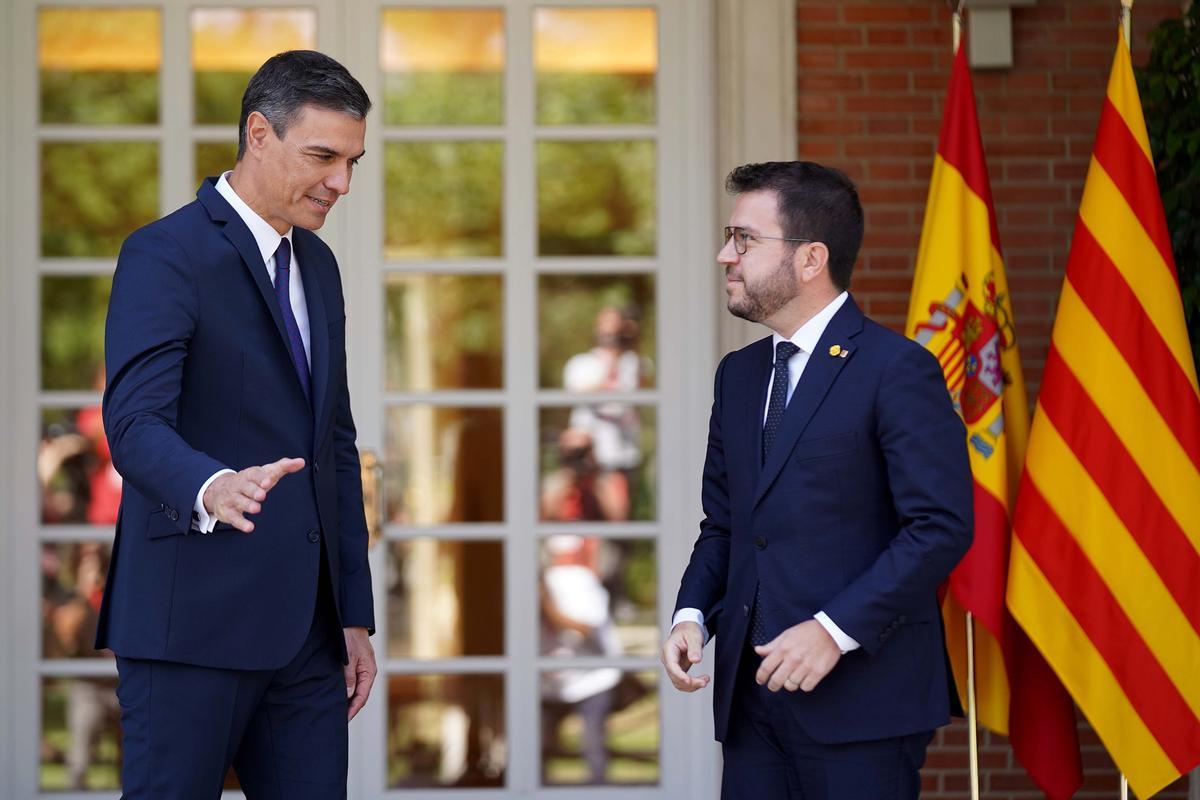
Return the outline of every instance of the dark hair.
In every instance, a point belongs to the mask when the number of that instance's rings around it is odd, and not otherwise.
[[[258,111],[270,122],[276,136],[282,139],[305,105],[336,111],[360,119],[365,118],[372,104],[361,84],[337,61],[319,52],[308,50],[294,50],[277,54],[266,61],[250,79],[242,98],[237,159],[241,160],[246,146],[247,120],[251,112]]]
[[[829,249],[829,271],[833,283],[840,291],[848,288],[853,267],[862,241],[864,225],[862,208],[853,182],[841,171],[806,161],[756,163],[739,166],[729,173],[725,185],[727,192],[734,195],[763,190],[774,191],[778,197],[778,216],[784,237],[805,239],[823,242]]]

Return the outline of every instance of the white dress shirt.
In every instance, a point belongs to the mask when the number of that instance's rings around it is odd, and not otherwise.
[[[830,321],[848,298],[848,293],[844,291],[806,322],[789,339],[775,331],[772,338],[772,355],[780,342],[790,341],[800,349],[789,359],[787,401],[789,402],[808,361]],[[860,648],[859,643],[840,629],[824,611],[819,611],[814,616],[836,642],[843,653]],[[705,644],[710,636],[704,624],[704,612],[694,608],[680,608],[673,617],[672,628],[681,622],[690,621],[698,623],[702,628]],[[763,402],[763,424],[768,413],[767,402],[773,388],[774,376],[773,372]]]
[[[276,273],[274,255],[284,237],[288,239],[291,256],[290,265],[289,298],[305,350],[306,359],[311,367],[310,325],[303,282],[291,237],[291,228],[283,236],[248,206],[237,194],[229,182],[229,176],[233,173],[226,171],[218,180],[215,188],[236,212],[251,232],[259,249],[272,285],[275,281]],[[234,472],[229,469],[223,469],[211,476],[200,488],[194,506],[193,529],[209,534],[214,528],[218,520],[208,513],[203,504],[203,496],[210,484],[220,475]]]

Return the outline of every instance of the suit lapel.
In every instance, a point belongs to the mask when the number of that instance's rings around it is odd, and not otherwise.
[[[314,436],[319,441],[325,411],[329,366],[329,339],[328,318],[317,274],[320,257],[316,248],[310,247],[309,233],[295,230],[292,237],[305,291],[309,319],[310,337],[311,386],[314,416]]]
[[[262,254],[253,235],[243,221],[216,189],[214,180],[208,178],[201,186],[197,194],[199,200],[204,205],[215,222],[223,223],[222,233],[237,249],[259,292],[265,305],[272,318],[286,353],[289,347],[289,339],[279,306],[275,298],[274,291]],[[302,392],[302,387],[297,376],[296,385]]]
[[[785,411],[781,426],[759,476],[755,499],[757,506],[787,461],[796,443],[826,396],[835,380],[849,360],[849,356],[831,356],[829,350],[834,343],[854,354],[855,347],[848,342],[863,328],[863,314],[849,297],[827,326],[807,363]],[[761,403],[765,393],[759,392],[760,407],[757,419],[761,431],[762,412]]]
[[[744,411],[741,415],[745,426],[739,439],[749,446],[748,460],[751,465],[751,484],[757,486],[762,467],[761,453],[764,405],[768,386],[773,369],[772,352],[772,339],[769,337],[755,344],[749,367],[749,374],[746,385],[747,391],[743,392]]]

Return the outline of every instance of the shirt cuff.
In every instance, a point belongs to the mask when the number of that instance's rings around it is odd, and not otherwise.
[[[210,515],[204,507],[203,498],[207,489],[216,478],[227,473],[231,474],[235,471],[228,469],[223,469],[213,474],[199,489],[194,506],[194,512],[192,525],[193,529],[206,534],[212,532],[218,521],[215,515]]]
[[[698,609],[686,607],[678,610],[673,617],[671,625],[672,630],[676,626],[682,622],[695,622],[700,626],[703,637],[703,643],[706,645],[710,637],[704,622],[704,614]]]
[[[860,644],[854,639],[848,635],[838,626],[833,621],[825,612],[821,611],[815,614],[814,617],[830,635],[838,646],[843,654],[860,648]]]

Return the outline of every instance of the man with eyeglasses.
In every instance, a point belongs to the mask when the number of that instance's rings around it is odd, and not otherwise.
[[[918,798],[924,753],[935,728],[948,722],[954,691],[946,660],[936,590],[970,546],[973,527],[973,488],[962,423],[952,407],[939,364],[928,351],[865,317],[847,291],[863,232],[863,214],[854,185],[843,173],[811,162],[775,162],[740,166],[727,177],[726,189],[737,198],[717,260],[725,267],[729,312],[768,327],[772,335],[724,357],[717,370],[702,491],[704,519],[679,591],[671,630],[660,655],[675,688],[692,693],[709,685],[709,675],[688,675],[709,638],[716,637],[714,708],[716,738],[724,744],[723,799],[873,800]]]

